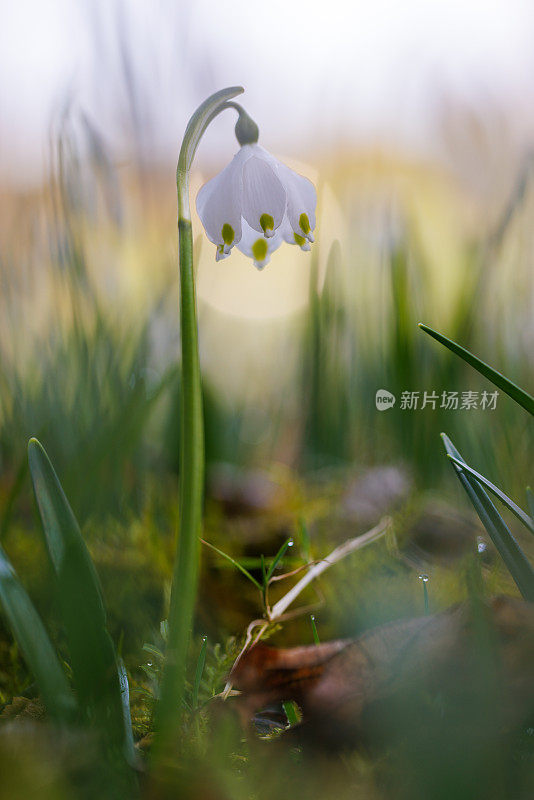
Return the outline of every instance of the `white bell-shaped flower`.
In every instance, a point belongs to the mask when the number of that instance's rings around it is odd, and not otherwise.
[[[256,143],[243,145],[226,168],[202,187],[198,194],[196,203],[198,213],[209,239],[217,246],[216,255],[217,260],[227,257],[234,245],[254,260],[254,264],[261,270],[268,262],[271,254],[284,241],[298,245],[304,250],[309,250],[316,222],[315,212],[317,199],[315,188],[311,182],[276,159]]]

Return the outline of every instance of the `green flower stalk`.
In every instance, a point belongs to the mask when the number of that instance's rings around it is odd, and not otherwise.
[[[171,754],[177,744],[182,720],[187,656],[195,607],[200,556],[199,537],[201,528],[205,462],[201,380],[199,360],[192,231],[189,201],[189,175],[193,159],[200,140],[209,124],[220,112],[229,107],[228,100],[243,92],[242,87],[230,87],[214,94],[203,103],[192,116],[185,133],[180,152],[176,175],[178,208],[179,259],[180,277],[180,313],[182,368],[180,422],[180,520],[178,548],[175,562],[168,621],[168,634],[165,663],[159,701],[157,706],[155,752],[164,758]]]
[[[157,759],[171,757],[178,742],[183,714],[186,662],[195,607],[200,555],[199,551],[204,481],[204,435],[195,292],[192,233],[189,200],[189,174],[197,147],[210,122],[225,109],[232,108],[239,112],[235,132],[240,149],[226,168],[202,187],[197,198],[197,210],[208,237],[216,246],[216,260],[228,257],[234,245],[253,259],[256,266],[261,269],[267,264],[271,253],[284,241],[309,251],[315,226],[316,192],[312,183],[277,160],[257,144],[259,133],[257,126],[240,105],[231,100],[244,90],[240,87],[230,87],[213,94],[194,113],[186,129],[178,161],[177,172],[182,368],[180,423],[180,530],[170,603],[166,657],[159,701],[157,706],[155,751]]]

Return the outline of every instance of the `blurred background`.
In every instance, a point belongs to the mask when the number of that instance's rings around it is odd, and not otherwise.
[[[364,579],[365,559],[357,586],[348,572],[329,597],[321,636],[341,635],[389,617],[399,600],[387,579],[402,576],[403,612],[421,610],[420,565],[431,574],[462,553],[479,530],[444,455],[438,433],[446,431],[469,462],[521,503],[532,474],[533,432],[525,413],[501,393],[495,410],[401,409],[401,392],[492,391],[491,385],[417,329],[420,320],[458,341],[531,392],[534,355],[534,189],[534,7],[526,0],[447,2],[376,0],[372,2],[174,0],[3,1],[0,30],[0,538],[44,611],[50,605],[27,469],[26,440],[37,435],[49,453],[96,559],[110,609],[112,633],[122,640],[129,669],[141,664],[143,642],[156,641],[171,570],[177,519],[179,338],[175,165],[187,118],[209,94],[228,85],[244,85],[243,105],[258,123],[262,145],[316,183],[319,198],[316,242],[310,255],[285,245],[260,274],[240,252],[218,263],[195,215],[194,226],[208,462],[206,536],[256,569],[260,552],[273,553],[304,519],[315,555],[373,524],[385,511],[398,511],[397,537],[411,558]],[[257,599],[211,553],[206,559],[199,627],[221,640],[258,614]],[[217,118],[199,147],[192,178],[192,193],[226,165],[237,149],[232,111]],[[5,633],[0,687],[4,700],[24,687],[25,668]],[[461,593],[453,572],[433,589],[436,607]],[[375,395],[380,388],[393,392],[398,402],[388,411],[376,410]],[[497,584],[513,591],[510,580],[491,560],[491,544],[482,541]],[[342,610],[359,608],[345,624]]]

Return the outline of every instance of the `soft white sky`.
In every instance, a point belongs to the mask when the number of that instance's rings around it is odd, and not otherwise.
[[[297,156],[314,145],[349,137],[362,142],[381,140],[400,142],[402,146],[429,148],[439,101],[453,96],[478,109],[497,107],[509,112],[525,137],[534,129],[534,4],[529,0],[377,0],[345,2],[338,0],[135,0],[0,0],[0,173],[13,177],[14,172],[32,178],[41,172],[51,121],[67,100],[87,113],[118,155],[133,129],[146,156],[174,160],[188,115],[207,94],[226,85],[241,83],[247,88],[245,104],[260,125],[264,145]],[[228,122],[217,121],[203,148],[234,148],[227,135]]]

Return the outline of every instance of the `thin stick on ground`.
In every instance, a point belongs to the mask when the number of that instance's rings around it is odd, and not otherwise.
[[[275,604],[269,614],[268,619],[254,620],[248,626],[244,645],[237,657],[232,668],[233,671],[245,652],[257,643],[265,631],[272,623],[283,619],[288,608],[297,598],[305,588],[322,574],[330,567],[352,553],[375,541],[385,535],[391,525],[391,517],[383,517],[376,526],[365,533],[351,539],[336,548],[324,559],[313,563],[306,574]],[[228,697],[232,688],[231,681],[228,681],[222,694],[223,700]],[[259,627],[259,631],[253,636],[254,629]],[[304,612],[309,611],[310,607],[306,606]],[[294,616],[299,612],[292,612],[290,616]]]
[[[308,585],[334,564],[340,561],[351,553],[371,543],[385,534],[391,523],[390,517],[385,517],[374,528],[363,534],[347,541],[335,549],[327,558],[313,564],[305,575],[290,589],[288,593],[275,604],[271,610],[270,621],[274,621],[280,617]]]

